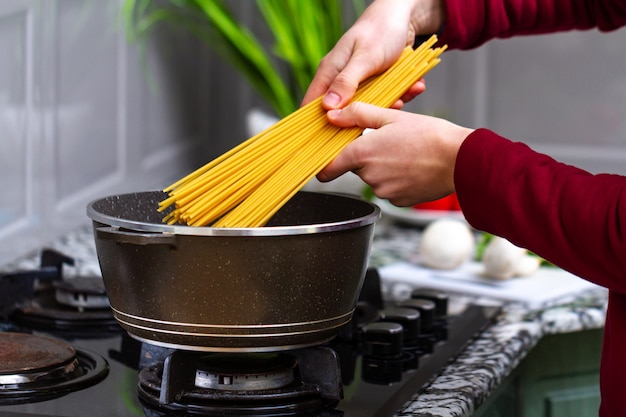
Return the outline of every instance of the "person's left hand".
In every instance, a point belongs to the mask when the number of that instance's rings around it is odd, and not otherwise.
[[[416,35],[420,29],[413,19],[417,1],[378,0],[371,3],[350,29],[343,35],[332,49],[322,60],[301,104],[304,105],[324,94],[322,105],[327,110],[344,107],[351,101],[360,83],[370,77],[386,70],[399,58],[404,48],[413,44]],[[407,91],[392,107],[399,108],[425,90],[424,80],[420,80]]]
[[[318,174],[317,178],[324,182],[334,179],[346,172],[351,171],[372,187],[375,194],[380,198],[386,199],[398,206],[410,206],[423,202],[441,198],[455,191],[454,182],[454,166],[459,148],[464,139],[474,130],[459,126],[443,119],[391,109],[385,109],[361,102],[355,102],[342,109],[329,111],[326,116],[330,122],[341,127],[349,127],[356,126],[375,129],[348,144],[340,154]]]

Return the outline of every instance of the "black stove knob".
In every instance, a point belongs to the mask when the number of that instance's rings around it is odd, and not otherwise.
[[[401,353],[403,345],[403,336],[404,330],[401,324],[388,322],[375,322],[367,324],[363,328],[363,338],[365,349],[365,354],[372,356],[393,356]]]
[[[418,310],[411,308],[388,308],[380,312],[380,320],[386,322],[399,323],[403,328],[403,343],[404,347],[413,345],[417,339],[417,338],[420,333],[420,313]]]
[[[362,362],[362,370],[361,368],[362,379],[366,382],[379,385],[390,385],[401,381],[403,374],[406,369],[406,364],[407,359],[402,355],[389,358],[370,356],[364,356]],[[410,352],[405,355],[411,356]]]
[[[403,341],[404,329],[400,323],[379,321],[374,323],[367,324],[363,329],[363,338],[365,351],[362,360],[362,376],[363,380],[370,383],[386,385],[395,383],[402,380],[402,376],[404,371],[417,368],[417,358],[413,353],[403,350]]]
[[[433,332],[437,340],[447,340],[448,336],[448,302],[449,298],[447,294],[443,292],[431,289],[417,289],[412,292],[411,297],[413,299],[424,299],[432,301],[435,303],[435,315],[434,328]]]
[[[427,289],[415,289],[411,294],[411,299],[425,299],[434,302],[436,307],[435,310],[436,318],[439,319],[445,318],[448,314],[448,302],[449,298],[447,294],[443,292],[435,290]]]
[[[397,306],[403,308],[408,308],[417,310],[420,314],[421,320],[421,330],[416,342],[416,348],[423,353],[431,353],[434,351],[434,347],[438,340],[436,332],[437,327],[435,327],[435,305],[432,301],[419,299],[409,299],[402,302],[399,302]]]
[[[432,333],[435,319],[435,311],[436,307],[435,303],[429,300],[421,299],[409,299],[397,303],[396,307],[414,309],[419,311],[421,319],[421,333]]]

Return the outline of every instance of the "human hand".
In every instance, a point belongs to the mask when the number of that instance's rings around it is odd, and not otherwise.
[[[398,206],[411,206],[416,204],[441,198],[455,191],[454,184],[454,169],[457,153],[463,141],[474,130],[459,126],[443,119],[391,109],[386,109],[360,102],[355,102],[342,109],[329,111],[326,116],[330,122],[341,127],[349,127],[356,126],[375,129],[349,143],[339,155],[318,174],[317,178],[323,182],[330,181],[349,171],[353,172],[370,185],[377,196],[386,199]]]
[[[327,110],[341,108],[349,103],[361,82],[372,76],[383,72],[397,60],[405,47],[413,44],[416,35],[436,32],[443,22],[443,0],[416,0],[408,1],[386,0],[376,0],[367,8],[356,22],[342,37],[331,51],[323,58],[302,102],[302,106],[324,94],[322,104]],[[398,109],[425,90],[425,82],[421,79],[407,91],[392,107]]]

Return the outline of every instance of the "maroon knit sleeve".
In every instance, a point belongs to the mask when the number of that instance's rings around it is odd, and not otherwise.
[[[578,30],[597,28],[604,31],[613,30],[626,25],[626,0],[464,0],[446,0],[446,17],[445,28],[440,37],[440,43],[446,44],[452,49],[467,49],[476,47],[493,38],[505,38],[518,35],[538,34],[579,29]]]
[[[623,279],[626,268],[626,177],[607,174],[593,175],[585,171],[556,161],[550,157],[536,152],[524,144],[513,142],[485,129],[478,129],[467,138],[459,151],[455,169],[455,185],[462,209],[470,224],[477,229],[505,237],[517,245],[527,248],[566,270],[598,284],[626,294],[626,284]]]

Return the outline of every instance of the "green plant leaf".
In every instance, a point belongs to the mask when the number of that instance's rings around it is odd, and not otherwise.
[[[321,59],[334,45],[353,18],[364,10],[364,0],[352,0],[352,13],[345,13],[347,2],[335,0],[257,0],[255,4],[274,39],[273,45],[267,46],[245,25],[235,17],[224,0],[126,0],[123,6],[124,19],[129,40],[134,41],[149,34],[159,23],[167,23],[184,28],[204,42],[207,46],[232,65],[273,108],[278,116],[283,117],[295,111],[313,77]]]

